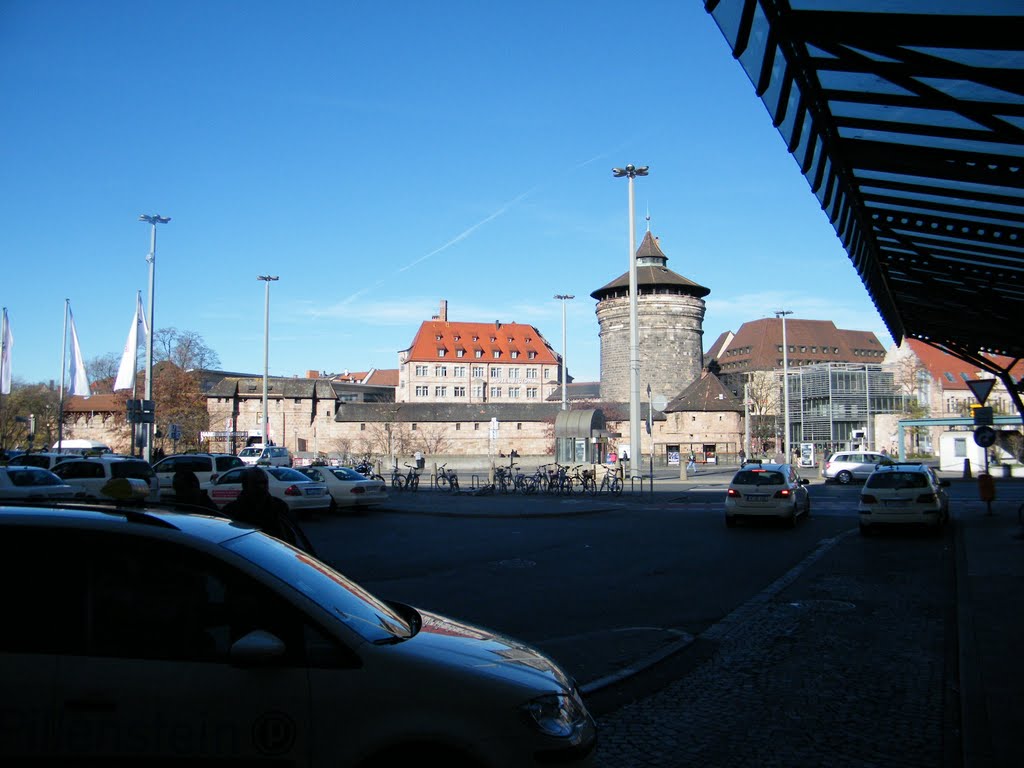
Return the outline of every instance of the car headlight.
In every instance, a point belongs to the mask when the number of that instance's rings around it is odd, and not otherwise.
[[[550,694],[536,698],[525,704],[523,708],[531,720],[541,732],[547,735],[563,738],[573,736],[588,719],[587,710],[578,696],[569,694]]]

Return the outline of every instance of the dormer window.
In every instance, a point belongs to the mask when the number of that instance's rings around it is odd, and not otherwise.
[[[507,340],[509,343],[513,343],[514,340],[513,337],[508,337]]]
[[[494,350],[493,353],[493,357],[496,358],[500,358],[501,354],[502,353],[498,350]]]
[[[475,357],[477,358],[481,358],[482,356],[482,350],[478,349],[476,350],[475,351]]]
[[[475,335],[471,338],[473,342],[477,342],[479,339],[479,337]]]
[[[435,336],[435,340],[439,341],[443,338],[442,337],[440,334],[436,334]]]
[[[447,351],[443,348],[438,348],[437,353],[438,357],[444,357]]]
[[[454,337],[454,341],[459,341],[461,338],[461,336],[459,335],[455,335]]]
[[[518,358],[519,354],[517,351],[512,351],[510,354],[512,359],[514,359]]]
[[[536,358],[537,353],[534,351],[529,351],[528,354],[528,359],[532,360]]]
[[[492,343],[496,342],[496,337],[491,335],[490,340]]]
[[[465,350],[461,349],[457,349],[457,357],[460,358],[464,356]]]

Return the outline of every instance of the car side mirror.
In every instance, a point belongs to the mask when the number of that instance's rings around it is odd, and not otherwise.
[[[231,646],[229,656],[232,663],[241,666],[262,666],[271,663],[285,654],[286,648],[282,640],[271,633],[263,630],[253,630],[240,638]]]

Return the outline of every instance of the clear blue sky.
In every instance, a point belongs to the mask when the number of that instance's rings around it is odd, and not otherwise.
[[[70,299],[84,359],[122,351],[139,289],[147,304],[149,225],[136,220],[141,213],[173,217],[157,234],[155,325],[197,332],[218,355],[224,369],[263,373],[264,285],[256,275],[271,274],[270,375],[397,367],[397,354],[446,298],[451,320],[531,323],[561,352],[561,293],[577,296],[567,307],[568,365],[578,381],[598,380],[600,343],[591,292],[628,270],[627,182],[611,177],[612,166],[649,165],[651,175],[636,182],[637,244],[644,233],[646,212],[672,270],[708,288],[705,347],[720,333],[785,307],[797,318],[831,320],[841,328],[875,331],[887,347],[892,341],[832,228],[701,0],[658,0],[639,4],[583,0],[335,2],[265,2],[5,0],[0,1],[0,206],[1,302],[8,310],[15,338],[11,370],[17,383],[60,379],[64,299]]]

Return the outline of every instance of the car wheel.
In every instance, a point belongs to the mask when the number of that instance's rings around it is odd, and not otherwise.
[[[850,484],[853,479],[852,475],[849,471],[843,470],[837,474],[836,479],[838,483],[845,485]]]
[[[798,520],[798,508],[795,504],[786,522],[787,526],[790,528],[795,528],[797,524]]]

